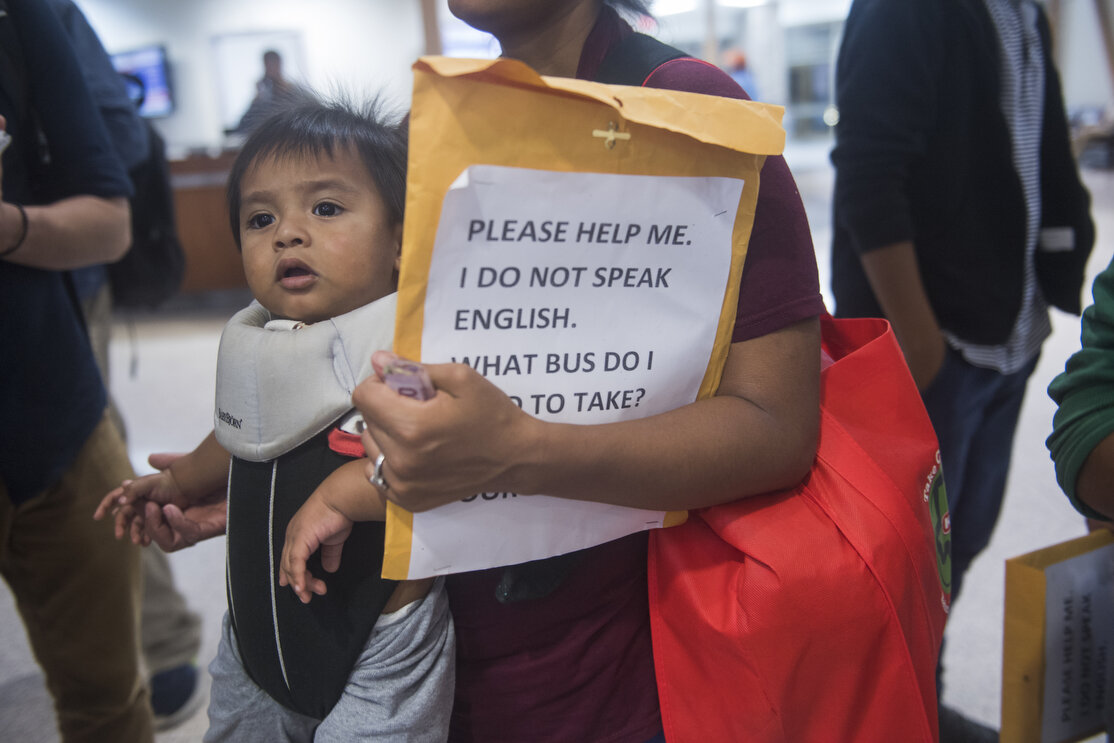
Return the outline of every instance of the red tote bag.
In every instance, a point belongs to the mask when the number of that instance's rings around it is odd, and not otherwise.
[[[798,487],[694,512],[684,525],[651,532],[649,583],[654,652],[663,723],[668,743],[811,743],[929,742],[938,740],[935,669],[950,598],[950,536],[936,437],[889,325],[877,319],[839,320],[823,317],[822,344],[830,363],[821,373],[821,422],[818,455],[810,473]]]

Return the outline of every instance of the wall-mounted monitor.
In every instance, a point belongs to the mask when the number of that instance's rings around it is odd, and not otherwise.
[[[139,114],[150,118],[169,116],[174,110],[174,100],[171,86],[169,66],[165,47],[161,45],[152,45],[127,51],[111,54],[114,67],[124,77],[130,97],[139,104]]]

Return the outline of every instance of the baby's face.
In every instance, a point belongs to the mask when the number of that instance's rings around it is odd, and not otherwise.
[[[240,228],[243,262],[248,283],[255,298],[276,316],[312,323],[345,313],[392,293],[400,249],[401,225],[392,225],[375,183],[355,152],[339,151],[339,159],[325,156],[287,156],[263,160],[250,167],[241,184],[242,202]]]

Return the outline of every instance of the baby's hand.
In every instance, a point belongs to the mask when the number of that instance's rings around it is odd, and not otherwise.
[[[94,512],[94,519],[99,520],[109,515],[114,516],[115,526],[115,537],[120,540],[127,534],[133,543],[147,545],[150,539],[144,535],[144,512],[146,503],[151,502],[160,505],[173,504],[183,509],[187,504],[176,481],[169,471],[165,471],[131,480],[126,480],[118,487],[106,494]]]
[[[339,569],[343,544],[352,531],[353,521],[329,505],[321,495],[315,492],[294,515],[287,528],[280,566],[279,584],[283,586],[289,585],[303,603],[309,603],[313,594],[326,595],[326,584],[306,570],[306,561],[320,547],[322,567],[331,573]]]

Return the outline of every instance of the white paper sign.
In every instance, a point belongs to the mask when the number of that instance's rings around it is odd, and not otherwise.
[[[1041,743],[1056,743],[1077,739],[1105,728],[1114,709],[1114,584],[1114,545],[1109,545],[1045,568],[1046,589],[1045,602],[1046,608],[1044,702]]]
[[[657,414],[694,401],[708,367],[722,310],[732,255],[732,235],[743,182],[734,178],[646,176],[542,171],[494,166],[474,166],[465,171],[446,195],[434,247],[424,308],[421,359],[426,362],[459,362],[471,365],[505,392],[528,413],[544,420],[594,425]],[[662,525],[665,513],[538,496],[489,493],[414,516],[411,577],[511,564],[570,551]]]

